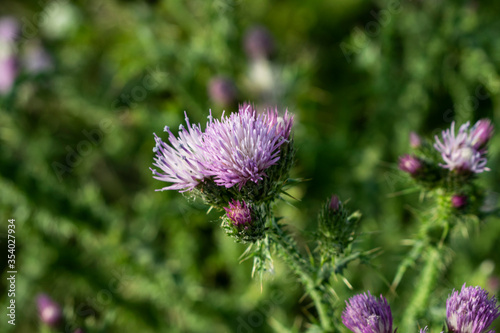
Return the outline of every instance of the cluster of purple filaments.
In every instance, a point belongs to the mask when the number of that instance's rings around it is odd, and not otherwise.
[[[238,228],[244,228],[249,226],[252,222],[252,214],[251,210],[244,201],[238,201],[234,200],[231,202],[229,202],[229,208],[224,207],[227,217],[232,221],[234,226]]]
[[[342,314],[342,321],[344,325],[354,333],[392,333],[392,327],[393,321],[390,307],[385,298],[381,295],[379,300],[368,292],[368,294],[358,294],[346,301],[346,308]]]
[[[187,129],[181,125],[178,138],[166,127],[169,137],[170,145],[164,142],[155,134],[156,146],[154,150],[156,154],[154,166],[160,168],[161,172],[151,169],[156,179],[173,184],[160,190],[178,190],[182,192],[189,191],[208,178],[212,178],[217,185],[229,188],[237,185],[240,190],[249,181],[256,183],[266,177],[266,169],[277,163],[280,158],[280,146],[289,141],[293,118],[287,111],[283,117],[280,117],[277,110],[269,110],[265,113],[259,115],[250,104],[240,106],[238,113],[233,113],[229,116],[222,116],[221,120],[214,120],[210,113],[206,130],[202,133],[200,125],[191,125],[186,114]]]
[[[434,146],[440,153],[445,163],[439,165],[451,171],[469,173],[467,172],[478,173],[490,170],[486,166],[487,160],[486,155],[487,151],[486,146],[488,142],[491,138],[493,133],[493,126],[489,120],[484,119],[478,121],[473,127],[469,129],[470,123],[468,122],[460,127],[457,135],[455,132],[455,123],[453,122],[450,129],[442,132],[442,142],[437,135]]]
[[[486,291],[479,287],[468,287],[464,284],[460,292],[454,291],[448,299],[446,304],[447,324],[449,332],[456,333],[481,333],[486,332],[488,328],[492,323],[500,314],[495,296],[489,299]],[[491,330],[489,333],[496,332]]]

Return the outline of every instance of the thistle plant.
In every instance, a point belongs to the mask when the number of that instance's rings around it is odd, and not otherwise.
[[[447,263],[443,258],[452,231],[468,219],[478,220],[481,216],[479,209],[483,193],[474,183],[477,174],[490,170],[487,166],[487,145],[493,134],[493,126],[489,120],[481,120],[471,127],[470,123],[462,124],[456,134],[454,123],[432,142],[412,132],[410,136],[412,152],[399,158],[399,169],[408,175],[429,202],[428,209],[422,213],[420,231],[413,241],[415,246],[398,268],[390,289],[394,293],[409,266],[417,262],[423,261],[413,295],[404,310],[398,326],[394,325],[391,309],[386,297],[375,298],[370,292],[356,295],[346,301],[346,308],[341,313],[334,289],[339,278],[349,286],[345,273],[353,261],[369,264],[372,258],[380,254],[379,249],[361,250],[356,243],[359,233],[360,211],[351,212],[337,194],[327,198],[318,213],[316,230],[310,239],[315,245],[315,250],[307,254],[297,243],[284,224],[285,219],[274,215],[274,204],[288,195],[287,188],[301,180],[288,178],[294,155],[293,125],[294,117],[287,111],[281,113],[276,109],[269,109],[259,112],[250,104],[244,104],[236,111],[215,120],[210,112],[204,130],[200,124],[192,124],[185,113],[186,126],[180,125],[177,137],[167,125],[164,130],[168,135],[168,143],[155,134],[154,161],[153,177],[169,184],[159,190],[176,190],[189,197],[197,198],[221,213],[221,228],[237,242],[249,244],[242,257],[246,259],[253,258],[253,275],[262,276],[273,272],[273,255],[278,254],[294,273],[315,305],[318,319],[312,318],[311,331],[330,332],[344,331],[344,326],[356,333],[378,333],[409,332],[416,330],[417,321],[423,314],[432,291]],[[464,287],[459,295],[456,291],[447,302],[447,332],[474,333],[484,332],[498,315],[495,298],[488,300],[486,292],[479,288],[468,288]],[[419,332],[427,332],[429,327],[423,327]]]

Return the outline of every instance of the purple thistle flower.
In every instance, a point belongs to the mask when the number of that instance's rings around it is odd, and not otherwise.
[[[498,305],[494,296],[488,300],[488,293],[480,287],[466,287],[465,282],[460,292],[454,291],[451,296],[447,299],[446,307],[447,311],[447,325],[450,333],[484,333],[492,323],[500,314]]]
[[[50,326],[56,326],[59,322],[62,316],[62,312],[60,306],[47,295],[46,294],[42,294],[37,297],[37,305],[41,321]]]
[[[380,300],[372,296],[369,291],[367,296],[366,293],[356,295],[349,299],[349,304],[346,300],[346,308],[342,314],[342,321],[344,325],[354,333],[392,333],[392,326],[393,322],[391,310],[385,298],[380,294]]]
[[[189,191],[198,185],[205,178],[206,172],[203,162],[205,162],[204,154],[202,150],[202,133],[200,125],[191,125],[185,112],[185,117],[187,129],[181,124],[179,129],[178,138],[173,134],[166,125],[165,132],[168,132],[169,136],[170,145],[164,142],[155,134],[156,147],[153,150],[156,154],[153,165],[161,169],[162,173],[150,168],[153,173],[153,178],[174,184],[157,190],[157,191],[168,190],[180,190],[179,192]]]
[[[420,333],[427,333],[428,331],[428,327],[427,326],[422,329],[420,329]]]
[[[464,172],[480,173],[491,170],[486,167],[487,159],[485,155],[487,151],[482,147],[489,139],[492,134],[492,128],[491,124],[484,120],[477,122],[471,130],[469,131],[470,123],[468,122],[460,127],[458,134],[455,134],[455,122],[452,123],[451,128],[442,132],[443,143],[436,135],[436,142],[434,146],[441,154],[445,164],[440,164],[440,166],[451,171]]]
[[[452,206],[458,209],[463,207],[467,204],[468,198],[467,196],[463,195],[453,195],[451,199]]]
[[[266,58],[270,56],[274,50],[274,41],[272,36],[268,30],[264,27],[260,26],[256,26],[249,29],[246,34],[244,38],[244,44],[245,50],[250,58]]]
[[[422,166],[422,164],[420,160],[416,157],[411,155],[405,154],[399,158],[399,166],[400,170],[401,170],[408,173],[413,176],[414,176],[421,170]]]
[[[0,19],[0,40],[13,42],[18,36],[19,32],[19,23],[17,19],[13,17],[4,17]]]
[[[283,118],[278,117],[277,110],[258,115],[253,107],[247,103],[239,107],[239,113],[233,113],[228,117],[223,115],[220,121],[216,120],[211,122],[205,131],[203,148],[206,158],[205,164],[205,176],[213,176],[216,184],[228,188],[238,184],[240,190],[249,180],[256,183],[266,177],[266,169],[277,163],[280,158],[280,146],[289,140],[293,119],[287,112]]]
[[[238,228],[242,228],[247,227],[252,223],[251,209],[248,207],[244,201],[238,201],[234,200],[231,202],[229,202],[229,208],[224,207],[227,217],[232,221],[234,226]]]
[[[237,94],[237,90],[234,82],[230,79],[223,77],[217,77],[212,79],[209,83],[208,90],[210,96],[212,100],[218,104],[224,105],[228,105],[232,103],[236,100]]]
[[[8,93],[11,89],[17,77],[18,71],[17,60],[14,56],[10,56],[2,59],[0,55],[0,95]]]

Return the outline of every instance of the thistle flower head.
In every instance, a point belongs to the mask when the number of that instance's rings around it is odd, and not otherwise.
[[[280,158],[280,148],[288,139],[293,119],[287,114],[282,118],[278,117],[277,111],[258,115],[250,104],[241,105],[238,113],[233,113],[228,117],[223,116],[220,121],[216,119],[210,123],[205,132],[203,150],[206,157],[204,175],[213,176],[216,184],[228,188],[238,185],[240,190],[248,181],[257,183],[267,176],[266,170],[277,163]]]
[[[412,176],[415,176],[422,168],[422,162],[416,157],[411,155],[405,154],[399,158],[399,166],[400,170],[401,170],[408,173]]]
[[[60,306],[47,295],[46,294],[42,294],[37,297],[37,305],[39,314],[41,321],[50,326],[54,326],[58,324],[62,316],[62,312]]]
[[[227,216],[233,223],[233,225],[239,228],[244,228],[249,226],[252,222],[252,214],[251,210],[244,201],[240,202],[240,201],[233,200],[233,201],[229,203],[229,208],[224,207]]]
[[[451,128],[442,132],[442,142],[437,135],[436,142],[434,145],[435,149],[439,151],[445,163],[440,165],[441,167],[461,173],[480,173],[491,170],[486,167],[487,159],[485,155],[487,151],[484,147],[492,135],[493,129],[490,122],[486,120],[481,120],[476,123],[472,129],[469,129],[470,123],[468,122],[460,127],[458,134],[455,134],[455,122],[452,123]]]
[[[460,292],[454,291],[448,299],[446,304],[447,314],[447,325],[450,333],[481,333],[486,332],[488,328],[492,323],[500,314],[495,296],[488,300],[488,293],[480,287],[468,287],[464,284]]]
[[[368,292],[368,295],[364,294],[355,295],[355,296],[349,299],[349,302],[346,301],[346,308],[342,314],[342,321],[344,325],[354,333],[392,333],[392,322],[393,322],[391,310],[385,298],[381,295],[379,300]]]
[[[199,125],[191,125],[185,112],[185,117],[187,128],[180,124],[179,132],[177,138],[171,131],[167,125],[164,131],[169,134],[169,145],[155,134],[156,147],[152,149],[156,154],[153,165],[161,169],[160,173],[155,169],[150,168],[153,173],[153,178],[174,184],[158,190],[179,190],[183,192],[190,190],[197,186],[205,177],[205,168],[203,164],[205,160],[202,148],[202,138],[203,134]]]

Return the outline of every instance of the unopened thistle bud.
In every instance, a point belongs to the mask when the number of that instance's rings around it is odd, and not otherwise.
[[[244,40],[244,44],[245,50],[250,58],[266,58],[270,56],[274,50],[274,41],[272,36],[268,30],[264,27],[260,26],[256,26],[249,29],[246,34]]]
[[[318,228],[319,230],[318,239],[320,247],[320,251],[327,256],[333,256],[344,253],[344,251],[355,238],[355,232],[360,215],[356,213],[349,216],[338,196],[334,195],[327,200],[320,212],[318,218]]]
[[[50,326],[56,326],[59,322],[62,316],[62,312],[60,306],[47,295],[46,294],[42,294],[37,297],[37,305],[41,321]]]
[[[399,159],[399,166],[400,170],[401,170],[408,173],[413,177],[417,176],[417,175],[422,169],[422,163],[417,157],[410,155],[407,154],[402,156]]]
[[[453,207],[458,209],[462,208],[467,204],[468,198],[467,196],[463,195],[453,195],[451,199],[451,202]]]
[[[258,207],[253,207],[242,201],[233,200],[229,203],[229,207],[224,207],[226,213],[222,218],[222,227],[230,236],[234,237],[237,242],[247,243],[248,242],[254,242],[260,239],[264,236],[265,218],[265,212]]]

